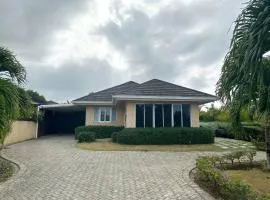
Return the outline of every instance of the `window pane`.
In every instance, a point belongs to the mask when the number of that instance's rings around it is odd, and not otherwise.
[[[106,111],[102,110],[100,112],[100,121],[105,121],[105,112]]]
[[[107,108],[106,111],[106,116],[105,120],[108,121],[110,121],[110,108]]]
[[[181,116],[181,105],[173,105],[173,111],[174,123],[174,127],[181,127],[181,119],[182,121]]]
[[[183,115],[183,126],[186,127],[190,127],[190,105],[188,104],[184,104],[182,105]]]
[[[162,105],[160,104],[156,104],[155,107],[155,127],[163,127],[163,120]]]
[[[145,127],[153,127],[153,105],[151,104],[146,104],[145,107]]]
[[[172,117],[171,108],[171,104],[165,104],[163,105],[164,113],[164,127],[171,127],[172,125]]]
[[[142,104],[137,104],[136,107],[136,127],[144,127],[144,105]]]

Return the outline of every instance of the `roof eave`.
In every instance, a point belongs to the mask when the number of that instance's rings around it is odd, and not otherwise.
[[[111,101],[72,101],[73,104],[80,105],[113,105],[113,102]]]
[[[180,102],[178,101],[189,102],[196,102],[200,104],[202,104],[212,102],[218,100],[218,98],[214,96],[205,97],[199,96],[190,97],[182,96],[148,96],[126,95],[114,95],[113,98],[113,102],[121,101],[123,100],[142,101],[175,101]]]

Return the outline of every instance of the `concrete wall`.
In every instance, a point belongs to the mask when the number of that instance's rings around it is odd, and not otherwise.
[[[11,131],[6,138],[4,144],[6,145],[15,143],[20,142],[31,139],[36,138],[36,126],[37,126],[35,122],[27,121],[15,121],[12,123],[12,127]]]
[[[86,108],[85,125],[95,125],[112,126],[124,126],[125,122],[125,104],[121,103],[120,103],[116,105],[116,121],[106,122],[101,122],[95,121],[94,117],[94,113],[95,107],[93,106],[87,106]],[[107,106],[102,106],[105,107]]]

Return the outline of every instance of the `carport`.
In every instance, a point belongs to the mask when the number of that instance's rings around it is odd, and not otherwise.
[[[52,105],[42,105],[38,107],[38,111],[41,115],[43,119],[39,120],[38,127],[38,132],[37,136],[39,137],[44,135],[55,134],[74,134],[74,129],[79,126],[81,126],[85,124],[85,107],[83,106],[79,106],[72,104],[56,104]]]

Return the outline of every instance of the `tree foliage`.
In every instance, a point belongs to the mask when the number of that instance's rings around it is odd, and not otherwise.
[[[269,85],[270,74],[269,65],[270,61],[262,56],[270,50],[270,0],[250,0],[236,20],[229,52],[227,53],[222,70],[221,76],[217,84],[217,94],[225,104],[231,108],[232,121],[236,123],[235,125],[239,125],[240,118],[239,114],[243,106],[251,108],[255,106],[257,111],[261,116],[265,114],[268,116],[270,115],[270,83]]]
[[[257,111],[260,116],[265,116],[266,122],[265,135],[270,136],[270,63],[269,58],[265,58],[265,56],[270,50],[270,0],[250,0],[236,20],[232,39],[229,51],[226,55],[220,78],[217,84],[217,93],[221,100],[231,107],[231,114],[234,127],[240,127],[240,119],[239,114],[242,107],[245,106],[250,107],[255,106]],[[270,153],[267,151],[267,167],[270,171]]]
[[[29,95],[32,101],[39,104],[46,104],[47,102],[44,96],[40,94],[36,91],[30,90],[28,90],[26,91],[28,95]]]
[[[20,92],[17,85],[24,84],[26,77],[26,72],[24,68],[18,61],[13,53],[6,48],[0,47],[0,144],[3,144],[6,135],[10,129],[11,120],[16,116],[18,108],[23,104],[24,99],[20,98]]]

